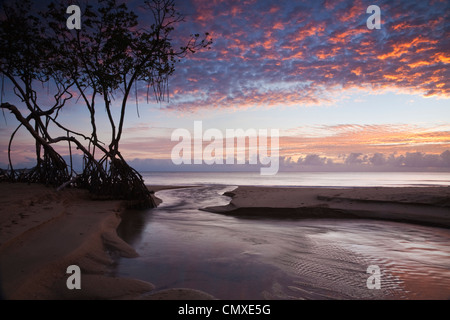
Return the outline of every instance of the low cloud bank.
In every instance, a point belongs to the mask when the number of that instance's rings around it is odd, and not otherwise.
[[[295,160],[290,157],[280,157],[280,171],[450,171],[450,149],[440,154],[428,154],[420,152],[407,153],[403,155],[394,153],[390,154],[377,153],[370,155],[359,153],[351,153],[333,158],[316,154],[309,154]],[[258,171],[264,166],[247,164],[217,165],[197,164],[199,165],[174,165],[170,159],[133,159],[128,161],[132,167],[141,172],[148,171],[209,171],[213,172],[224,171]],[[35,165],[35,160],[30,158],[25,161],[20,163],[14,164],[14,169],[30,168]],[[74,155],[72,159],[73,167],[76,172],[80,172],[82,168],[82,157],[79,155]],[[0,168],[7,169],[8,163],[0,163]],[[63,157],[70,164],[68,155]]]

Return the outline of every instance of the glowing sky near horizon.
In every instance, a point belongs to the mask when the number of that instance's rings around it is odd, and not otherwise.
[[[176,2],[179,11],[184,13],[186,21],[178,26],[176,33],[184,36],[193,33],[210,32],[214,42],[210,50],[204,50],[186,58],[176,66],[176,71],[170,82],[170,101],[146,104],[146,88],[144,84],[138,89],[140,118],[136,114],[134,97],[130,99],[126,127],[121,144],[122,152],[127,158],[169,159],[171,147],[170,134],[176,127],[192,130],[194,121],[202,120],[205,128],[227,129],[270,128],[281,129],[280,154],[287,157],[297,157],[312,153],[330,157],[357,152],[365,154],[419,152],[438,154],[450,148],[450,3],[446,1],[378,1],[374,0],[338,1],[319,0],[315,1],[232,1],[191,0]],[[5,163],[9,133],[16,128],[12,116],[6,115],[7,124],[1,119],[0,163]],[[33,155],[33,147],[28,143],[26,132],[20,132],[15,144],[15,159],[20,162]],[[381,30],[370,30],[366,28],[367,6],[377,4],[381,9]],[[70,105],[60,118],[77,124],[82,128],[89,121],[77,105]],[[137,1],[127,1],[129,7],[142,14]],[[3,100],[14,99],[8,91]]]

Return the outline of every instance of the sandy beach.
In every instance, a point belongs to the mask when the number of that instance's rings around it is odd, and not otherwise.
[[[16,183],[0,183],[0,192],[2,196],[0,200],[0,280],[3,298],[15,300],[42,299],[48,300],[59,299],[211,299],[212,297],[202,292],[184,289],[175,289],[162,292],[152,292],[154,285],[135,279],[108,277],[108,268],[113,262],[113,256],[132,257],[138,256],[137,252],[117,236],[116,230],[121,220],[120,215],[124,208],[120,201],[95,201],[90,199],[88,193],[83,190],[64,190],[58,193],[53,189],[39,185]],[[65,272],[69,265],[78,265],[81,270],[81,290],[69,290],[66,285],[67,278],[71,275]],[[162,188],[152,188],[157,191]]]
[[[69,189],[57,192],[53,189],[38,185],[1,183],[0,218],[0,275],[3,298],[10,299],[196,299],[215,299],[210,294],[201,291],[179,288],[155,292],[153,284],[135,279],[109,276],[108,272],[115,256],[134,258],[139,254],[116,234],[125,207],[120,201],[92,201],[86,191]],[[350,189],[239,187],[228,194],[232,199],[230,205],[202,209],[207,211],[228,215],[300,218],[322,218],[345,219],[362,218],[405,222],[446,228],[450,228],[450,187],[412,188],[354,188]],[[69,265],[77,265],[81,268],[82,290],[68,290],[66,284],[68,276],[66,270]],[[150,187],[154,192],[171,187]]]

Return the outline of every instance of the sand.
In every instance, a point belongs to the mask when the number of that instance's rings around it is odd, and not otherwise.
[[[153,284],[135,279],[111,276],[109,272],[116,256],[133,258],[139,255],[115,233],[125,209],[121,201],[93,201],[86,191],[69,189],[57,192],[53,189],[38,185],[0,183],[0,281],[3,299],[137,299],[154,300],[163,299],[174,300],[215,299],[207,293],[190,289],[178,288],[156,292]],[[232,198],[230,205],[203,209],[215,213],[246,216],[262,216],[274,218],[360,218],[398,221],[450,228],[450,187],[416,188],[354,188],[348,189],[239,187],[229,194]],[[70,275],[65,272],[69,265],[78,265],[81,270],[81,290],[69,290],[65,283]],[[150,190],[159,191],[170,187],[154,186]],[[162,201],[154,197],[158,204]]]
[[[88,192],[81,190],[65,190],[57,192],[53,189],[38,185],[0,183],[0,268],[0,281],[3,299],[18,300],[41,299],[49,300],[64,299],[162,299],[213,299],[208,294],[188,289],[174,289],[155,293],[153,284],[135,279],[111,277],[107,274],[117,255],[131,258],[139,255],[135,250],[117,236],[116,230],[121,220],[119,215],[125,210],[121,201],[95,201],[90,199]],[[78,265],[81,270],[81,290],[68,290],[66,283],[69,276],[66,272],[69,265]]]
[[[229,205],[204,208],[203,210],[216,213],[253,217],[300,218],[330,218],[371,219],[413,223],[423,225],[450,228],[450,187],[373,187],[341,188],[269,187],[252,187],[242,186],[226,194],[233,198]]]

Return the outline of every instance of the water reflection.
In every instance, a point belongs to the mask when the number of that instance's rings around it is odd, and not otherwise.
[[[122,221],[117,231],[118,235],[125,241],[130,244],[136,243],[142,238],[144,229],[146,225],[151,219],[152,215],[148,211],[136,210],[129,210]]]
[[[201,211],[197,208],[227,204],[230,199],[221,195],[236,186],[205,186],[201,187],[160,191],[156,195],[164,200],[160,207],[146,212],[130,212],[119,228],[120,235],[138,251],[140,257],[133,259],[120,259],[116,271],[118,275],[134,277],[154,283],[158,289],[177,287],[191,288],[205,291],[220,299],[380,299],[417,298],[450,299],[450,230],[380,221],[243,219]],[[366,272],[368,265],[378,265],[382,271],[381,277],[382,285],[381,290],[368,290],[365,283],[369,276]]]

